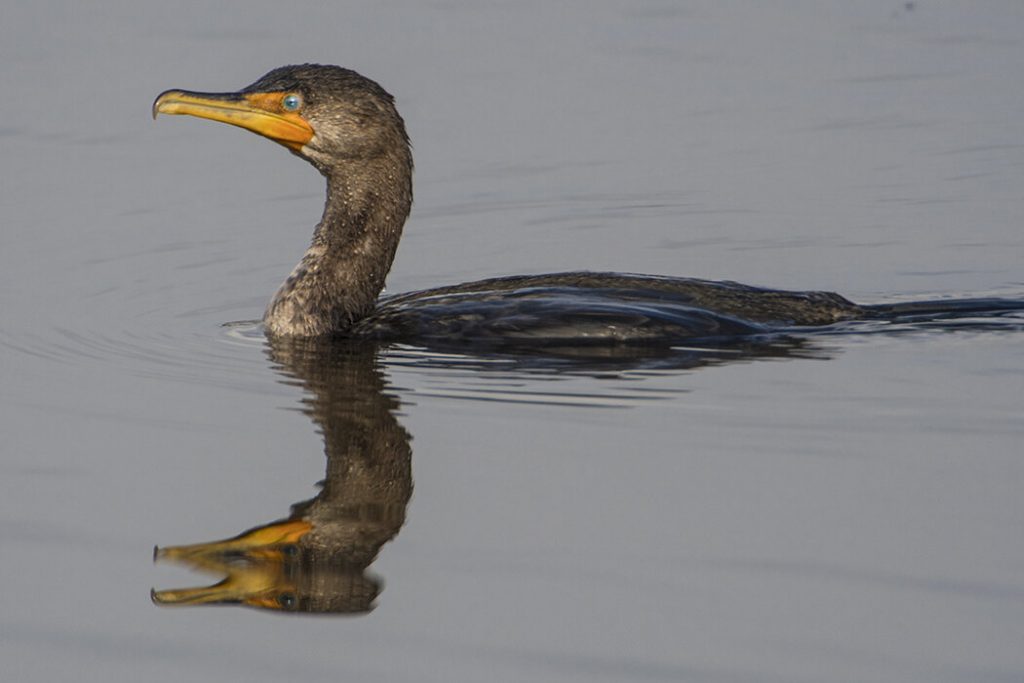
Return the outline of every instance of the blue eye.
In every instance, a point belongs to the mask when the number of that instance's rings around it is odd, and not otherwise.
[[[302,106],[302,99],[300,95],[296,94],[289,94],[284,96],[282,103],[282,107],[287,111],[292,111],[290,112],[298,111]]]

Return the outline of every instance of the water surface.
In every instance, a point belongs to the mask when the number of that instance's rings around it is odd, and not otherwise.
[[[0,659],[10,680],[281,680],[1006,681],[1024,678],[1019,635],[1024,625],[1024,459],[1024,348],[1018,323],[824,336],[746,353],[679,356],[663,363],[538,364],[431,354],[405,346],[297,365],[236,321],[251,321],[302,252],[323,202],[319,176],[273,144],[209,122],[149,119],[149,104],[164,88],[234,89],[281,64],[307,60],[343,64],[378,80],[399,99],[417,155],[416,205],[388,285],[392,292],[493,275],[584,268],[685,275],[791,288],[836,290],[861,303],[947,296],[1023,295],[1024,203],[1024,14],[1017,3],[877,2],[859,3],[475,3],[136,5],[26,4],[7,7],[0,27],[1,101],[0,381],[2,577]],[[313,499],[352,443],[331,439],[336,419],[351,436],[385,424],[393,454],[408,449],[410,499],[389,503],[402,522],[368,568],[375,609],[319,619],[231,607],[157,608],[149,590],[212,584],[220,578],[152,560],[152,547],[209,542],[290,517],[292,505]],[[377,407],[375,424],[343,412],[361,400]]]

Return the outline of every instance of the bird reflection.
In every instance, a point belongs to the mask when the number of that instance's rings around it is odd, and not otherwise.
[[[271,339],[269,354],[279,373],[300,382],[308,392],[303,409],[323,434],[327,465],[321,491],[313,499],[295,504],[286,519],[258,526],[230,539],[190,545],[155,548],[154,559],[185,564],[197,570],[227,575],[220,583],[207,587],[152,591],[152,600],[159,605],[236,604],[270,610],[310,613],[363,613],[371,610],[382,585],[368,570],[383,545],[395,536],[403,524],[412,489],[410,434],[394,418],[400,402],[385,390],[385,383],[374,345],[331,342],[322,339]]]
[[[403,524],[412,489],[410,434],[395,419],[401,402],[388,389],[380,358],[386,352],[389,364],[431,368],[459,367],[481,373],[497,370],[556,376],[587,375],[613,380],[618,372],[640,369],[692,370],[701,367],[761,359],[828,358],[826,351],[798,339],[774,339],[717,349],[682,349],[645,356],[563,352],[540,355],[489,355],[459,356],[439,350],[414,354],[369,343],[313,338],[270,337],[268,354],[277,372],[306,390],[302,408],[323,435],[327,466],[320,492],[312,499],[293,505],[287,518],[258,526],[228,539],[190,545],[157,547],[153,559],[182,564],[203,572],[225,576],[212,586],[152,591],[152,600],[160,606],[230,604],[284,612],[352,614],[370,612],[381,589],[381,581],[368,570],[384,544],[396,536]]]

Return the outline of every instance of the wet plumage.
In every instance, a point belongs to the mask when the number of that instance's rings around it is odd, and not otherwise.
[[[788,292],[725,282],[658,276],[587,272],[497,278],[387,297],[378,301],[411,207],[413,162],[408,136],[391,95],[373,81],[340,66],[306,65],[277,68],[243,90],[230,93],[163,92],[154,103],[153,112],[191,115],[237,125],[274,140],[314,165],[327,180],[326,205],[308,251],[269,303],[263,320],[270,335],[309,337],[331,335],[417,343],[440,341],[450,344],[670,344],[682,341],[719,340],[797,326],[821,326],[877,314],[882,308],[860,306],[829,292]]]

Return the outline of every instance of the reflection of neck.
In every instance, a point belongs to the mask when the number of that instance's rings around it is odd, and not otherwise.
[[[410,161],[385,156],[369,160],[361,159],[358,164],[347,162],[327,170],[327,197],[323,217],[315,230],[311,245],[299,263],[270,302],[264,318],[268,331],[278,335],[314,336],[345,330],[372,311],[394,257],[412,201]]]
[[[302,540],[302,545],[322,552],[338,546],[355,555],[348,561],[365,566],[373,560],[382,545],[397,534],[405,519],[405,509],[412,491],[410,434],[396,420],[399,401],[385,391],[385,381],[376,359],[376,350],[369,346],[352,347],[344,344],[301,340],[305,353],[292,353],[283,369],[301,380],[311,395],[305,411],[323,433],[327,467],[323,489],[317,497],[296,509],[313,523],[313,530]]]
[[[327,340],[271,337],[270,354],[279,372],[300,381],[309,395],[304,410],[323,434],[327,469],[321,492],[313,499],[293,505],[289,518],[251,529],[231,539],[158,549],[156,559],[182,562],[198,569],[226,573],[228,578],[211,587],[152,592],[153,600],[161,605],[239,603],[258,608],[316,612],[366,612],[379,592],[379,582],[366,570],[383,545],[400,531],[412,490],[410,436],[394,417],[400,402],[385,391],[385,379],[377,364],[375,347]]]

